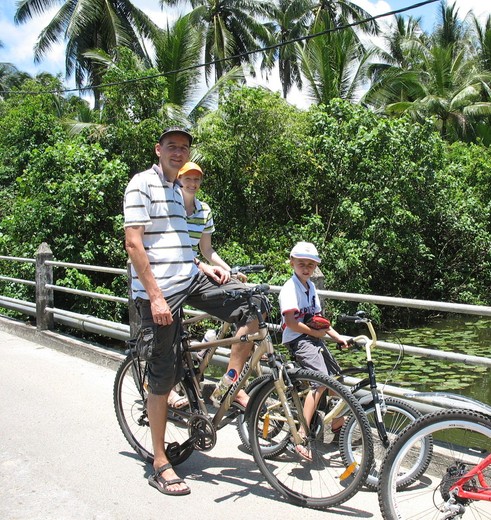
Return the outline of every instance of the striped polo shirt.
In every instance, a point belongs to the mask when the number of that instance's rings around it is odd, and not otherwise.
[[[187,218],[188,229],[191,242],[195,254],[199,253],[199,244],[202,234],[205,233],[212,234],[215,230],[214,223],[211,210],[208,204],[197,199],[195,199],[195,209],[192,215],[188,215]]]
[[[147,253],[154,276],[165,297],[185,290],[190,284],[194,276],[199,272],[194,262],[194,254],[189,236],[184,205],[179,183],[167,182],[158,166],[154,165],[151,169],[137,174],[131,179],[125,191],[124,204],[124,227],[144,226],[143,244]],[[132,265],[132,297],[149,298]]]

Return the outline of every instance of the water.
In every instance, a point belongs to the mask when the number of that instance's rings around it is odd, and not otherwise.
[[[394,384],[412,388],[419,391],[437,391],[458,393],[491,404],[491,374],[488,368],[406,355],[397,371],[392,375]],[[394,343],[398,343],[483,357],[491,357],[491,319],[472,316],[453,315],[447,318],[433,321],[429,324],[411,329],[397,329],[380,335],[380,339]],[[383,375],[390,376],[390,368],[395,362],[397,355],[383,351],[383,355],[374,353],[379,380],[383,381]]]

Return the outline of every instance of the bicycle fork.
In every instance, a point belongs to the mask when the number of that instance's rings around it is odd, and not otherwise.
[[[287,398],[287,391],[292,389],[293,386],[287,373],[285,370],[279,370],[276,366],[273,371],[274,385],[290,431],[292,439],[295,445],[303,444],[304,440],[300,434],[294,419],[292,411]],[[298,395],[294,392],[291,392],[294,404],[300,415],[300,425],[303,426],[306,432],[306,423],[303,414],[303,407]],[[267,420],[264,424],[264,430],[268,429]]]

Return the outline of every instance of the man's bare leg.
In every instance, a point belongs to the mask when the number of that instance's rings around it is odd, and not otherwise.
[[[235,369],[238,375],[240,373],[251,352],[254,343],[250,342],[248,343],[236,343],[232,345],[229,363],[227,369],[227,371],[231,369]],[[258,331],[258,323],[257,320],[248,323],[237,330],[236,337],[241,337],[242,335],[254,333]],[[242,388],[237,395],[235,400],[242,406],[246,407],[249,400],[249,397]]]
[[[170,462],[165,453],[165,435],[168,407],[167,402],[169,394],[159,395],[148,393],[147,408],[150,425],[154,454],[154,461],[153,466],[155,470]],[[172,467],[162,472],[162,477],[166,480],[171,480],[179,478]],[[167,486],[169,491],[185,490],[187,487],[185,483],[178,483]]]

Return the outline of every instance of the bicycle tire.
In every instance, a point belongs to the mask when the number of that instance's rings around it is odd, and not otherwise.
[[[290,441],[291,434],[272,380],[260,388],[250,405],[249,426],[249,437],[254,458],[261,472],[272,487],[294,504],[301,506],[322,509],[337,506],[350,498],[363,486],[373,460],[373,444],[368,422],[358,401],[343,385],[331,378],[317,372],[302,369],[288,372],[291,385],[287,389],[287,398],[295,421],[299,424],[297,417],[303,416],[303,404],[312,385],[325,388],[325,392],[329,392],[330,400],[321,399],[318,407],[311,422],[308,437],[308,446],[312,454],[312,461],[305,461],[297,452],[293,443],[288,442],[288,449],[273,459],[264,456],[264,445],[268,443],[277,444],[286,438]],[[347,468],[343,465],[338,445],[333,443],[334,436],[329,425],[325,429],[323,420],[325,409],[321,408],[323,403],[341,400],[347,412],[356,417],[360,424],[360,438],[364,449],[358,465]],[[298,410],[294,402],[299,402],[302,410]],[[265,429],[273,422],[274,429]],[[278,424],[283,425],[278,433]],[[274,436],[270,437],[271,430],[275,432]],[[267,409],[269,417],[264,413]],[[262,425],[264,430],[260,432]]]
[[[237,420],[237,428],[239,436],[243,446],[248,452],[252,453],[252,450],[249,438],[248,421],[246,417],[247,413],[238,415]],[[280,454],[287,448],[288,440],[284,440],[276,444],[269,445],[263,447],[263,455],[266,457],[273,457]],[[268,374],[254,379],[246,388],[245,391],[249,396],[251,400],[256,393],[265,382],[271,378]]]
[[[402,400],[390,397],[386,397],[382,406],[382,418],[391,444],[397,436],[406,427],[423,415],[416,408]],[[381,464],[385,457],[388,447],[384,446],[377,429],[375,407],[372,401],[363,407],[372,431],[374,450],[374,462],[367,477],[366,486],[373,490],[377,490]],[[432,439],[428,436],[421,445],[422,452],[415,464],[407,473],[400,475],[396,485],[400,488],[406,487],[416,480],[425,470],[430,459],[432,450]],[[340,444],[341,454],[346,465],[351,464],[357,457],[357,449],[352,440],[357,438],[356,421],[350,417],[342,428],[340,435]]]
[[[436,412],[423,416],[403,431],[389,449],[381,469],[380,481],[378,493],[379,504],[384,520],[442,520],[448,518],[462,518],[461,514],[469,513],[466,517],[477,519],[491,519],[491,501],[469,501],[465,503],[459,497],[453,507],[458,509],[463,508],[458,514],[450,512],[449,487],[455,480],[459,462],[466,464],[462,469],[464,473],[481,461],[491,452],[491,417],[475,412],[459,409],[450,409]],[[398,490],[395,484],[398,474],[405,464],[412,463],[413,449],[417,450],[421,439],[428,435],[432,435],[434,446],[431,461],[425,471],[413,485],[403,490]],[[482,473],[488,480],[491,476],[491,467],[486,467]],[[466,484],[474,487],[477,483],[477,479]]]
[[[124,436],[134,451],[146,461],[152,463],[154,456],[150,428],[147,413],[147,397],[146,382],[147,364],[130,353],[121,364],[116,374],[113,391],[114,406],[118,422]],[[174,465],[180,464],[192,454],[193,446],[186,450],[168,450],[170,446],[175,447],[177,443],[181,444],[190,437],[188,429],[187,420],[191,414],[191,405],[185,407],[175,411],[169,407],[166,428],[165,441],[169,462]],[[186,388],[184,384],[180,384],[181,392],[188,397],[188,403],[192,403],[192,397]],[[141,371],[142,378],[138,376],[136,371]],[[139,383],[141,378],[144,384]]]

